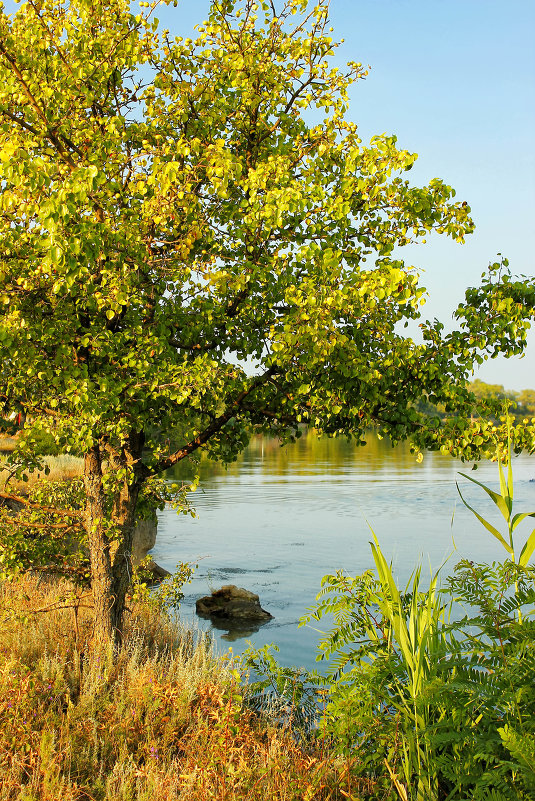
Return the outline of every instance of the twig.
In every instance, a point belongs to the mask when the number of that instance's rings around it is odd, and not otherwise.
[[[31,501],[24,497],[3,493],[0,492],[0,498],[22,504],[31,508],[38,509],[42,511],[69,517],[77,518],[81,517],[81,511],[59,509],[52,507],[48,507]]]

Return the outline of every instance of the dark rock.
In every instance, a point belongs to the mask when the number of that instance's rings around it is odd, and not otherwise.
[[[212,592],[210,596],[202,597],[196,601],[196,610],[198,615],[202,617],[231,620],[266,621],[272,619],[272,615],[261,608],[258,595],[242,588],[238,588],[234,585],[225,585],[220,589]]]
[[[150,563],[145,567],[145,573],[148,573],[149,582],[154,583],[155,585],[160,583],[172,575],[171,573],[151,559]]]

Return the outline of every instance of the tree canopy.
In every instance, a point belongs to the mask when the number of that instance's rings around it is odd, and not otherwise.
[[[484,422],[466,434],[475,399],[465,383],[474,366],[489,354],[521,352],[535,303],[533,283],[512,279],[502,264],[494,265],[456,313],[462,326],[445,336],[440,322],[420,322],[421,342],[403,334],[402,326],[418,318],[423,295],[416,269],[402,260],[399,249],[436,231],[460,242],[474,229],[469,207],[439,178],[422,187],[412,186],[406,176],[417,156],[398,147],[395,136],[380,135],[364,145],[348,115],[348,88],[367,74],[360,64],[350,63],[344,72],[332,65],[336,46],[328,26],[328,0],[271,2],[216,0],[195,41],[170,38],[153,17],[152,7],[133,15],[126,0],[28,0],[13,17],[0,12],[0,321],[1,396],[7,408],[24,411],[28,421],[19,454],[30,466],[44,437],[85,457],[85,518],[100,634],[120,629],[133,524],[142,495],[150,494],[152,479],[201,448],[224,462],[236,457],[252,432],[269,432],[291,440],[305,423],[325,432],[361,437],[370,424],[394,439],[412,437],[417,444],[474,454],[493,439]],[[448,425],[421,415],[414,403],[425,396],[455,415]]]

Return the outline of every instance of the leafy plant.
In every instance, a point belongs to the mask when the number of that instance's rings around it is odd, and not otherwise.
[[[149,606],[156,608],[161,613],[171,613],[177,610],[184,596],[183,591],[184,585],[190,583],[193,577],[194,571],[198,566],[185,562],[181,562],[176,566],[176,570],[173,574],[154,586],[154,580],[150,571],[151,558],[147,557],[138,567],[134,573],[131,592],[133,602],[142,602]]]
[[[483,801],[495,793],[503,798],[517,799],[530,798],[531,767],[529,759],[535,728],[535,698],[532,691],[533,673],[535,666],[535,570],[509,562],[486,565],[464,560],[456,566],[454,575],[448,579],[448,590],[458,605],[466,605],[468,613],[455,623],[449,635],[451,645],[441,697],[447,713],[442,722],[435,727],[432,737],[436,747],[436,760],[441,773],[443,786],[448,788],[448,798],[459,799],[468,796]],[[515,757],[515,744],[525,747],[526,760],[522,761]]]
[[[279,650],[277,646],[267,645],[259,649],[248,648],[240,658],[241,668],[248,672],[247,690],[245,698],[248,706],[256,712],[263,713],[284,727],[289,727],[294,734],[310,735],[316,725],[318,717],[318,699],[321,695],[321,689],[318,684],[318,680],[306,670],[294,667],[282,667],[270,652]]]
[[[335,625],[320,643],[319,660],[328,659],[332,663],[322,680],[328,691],[326,708],[319,727],[330,738],[335,750],[355,758],[355,771],[392,785],[401,800],[430,798],[460,801],[468,797],[482,801],[493,796],[528,800],[532,779],[532,755],[535,714],[532,678],[535,667],[535,635],[533,570],[513,563],[482,565],[461,561],[443,589],[437,589],[438,574],[433,575],[429,588],[422,592],[418,568],[403,593],[398,588],[376,540],[371,546],[378,577],[369,571],[353,579],[340,573],[325,577],[316,607],[302,620],[303,624],[332,614]],[[459,619],[451,613],[467,603],[472,613]],[[525,610],[520,621],[517,612]]]
[[[535,699],[531,686],[535,664],[535,570],[527,564],[534,548],[535,532],[528,537],[517,559],[513,535],[519,523],[533,513],[513,514],[513,486],[510,424],[507,420],[509,464],[506,478],[499,458],[500,494],[466,476],[484,489],[498,507],[508,525],[508,543],[489,522],[472,509],[485,528],[502,542],[511,560],[489,565],[462,560],[442,588],[437,587],[441,570],[431,577],[429,587],[422,592],[420,567],[415,570],[404,591],[400,592],[375,536],[371,546],[375,569],[352,579],[341,573],[324,577],[317,604],[302,621],[319,620],[328,613],[334,617],[335,627],[321,640],[319,658],[332,661],[325,680],[330,691],[322,726],[341,752],[358,754],[360,767],[377,777],[382,767],[402,801],[427,798],[460,801],[468,797],[477,801],[490,798],[529,799],[533,788]]]
[[[25,496],[3,494],[4,505],[0,507],[0,577],[3,581],[16,579],[23,571],[34,571],[41,574],[61,575],[80,585],[87,585],[89,577],[89,563],[83,548],[85,540],[85,531],[82,524],[79,503],[82,489],[80,480],[62,481],[41,481],[32,486]]]
[[[465,473],[459,473],[464,477],[484,490],[502,514],[507,526],[507,539],[501,534],[499,530],[475,510],[465,499],[458,485],[457,489],[464,504],[477,518],[482,524],[502,545],[513,562],[525,567],[529,562],[535,549],[535,527],[527,538],[518,556],[515,544],[514,533],[520,523],[528,517],[535,517],[535,512],[526,512],[513,514],[513,501],[514,491],[512,465],[512,443],[511,420],[507,415],[507,478],[503,469],[501,455],[499,449],[497,454],[499,478],[500,482],[500,492],[495,491]]]
[[[448,614],[442,592],[437,589],[438,574],[433,575],[428,590],[422,592],[420,567],[415,570],[404,592],[400,592],[374,534],[372,554],[376,567],[377,579],[370,570],[353,580],[340,573],[323,578],[317,606],[303,618],[302,624],[321,619],[327,614],[334,615],[335,627],[320,642],[320,659],[333,659],[328,673],[329,697],[323,724],[342,751],[351,753],[356,747],[360,759],[366,751],[363,764],[376,770],[382,761],[393,778],[400,771],[406,793],[416,777],[417,785],[416,798],[437,798],[437,779],[428,737],[430,721],[435,713],[429,697],[431,687],[438,682],[438,667],[447,650],[445,631]]]

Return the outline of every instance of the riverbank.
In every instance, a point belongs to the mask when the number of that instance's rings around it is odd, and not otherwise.
[[[186,799],[190,801],[249,801],[314,799],[335,801],[363,797],[352,779],[347,761],[331,756],[322,743],[297,744],[290,730],[277,728],[268,718],[257,717],[246,707],[240,675],[230,662],[215,658],[207,641],[177,627],[163,613],[146,602],[135,604],[127,620],[125,644],[117,660],[91,663],[87,655],[87,641],[90,634],[90,595],[72,595],[72,588],[63,583],[47,584],[31,578],[22,578],[14,584],[4,584],[0,591],[3,614],[0,629],[0,801],[55,801],[105,801]]]
[[[17,441],[16,437],[0,434],[0,454],[6,453],[10,453],[14,451],[17,445]]]
[[[49,481],[58,481],[69,480],[81,476],[83,472],[83,459],[69,454],[63,454],[56,456],[44,456],[44,463],[48,472],[40,471],[28,472],[28,482],[12,479],[9,482],[11,490],[25,488],[35,485],[36,483],[45,479]],[[9,478],[10,472],[6,467],[6,460],[9,449],[7,448],[8,442],[4,438],[0,443],[0,492],[4,487],[6,482]]]

